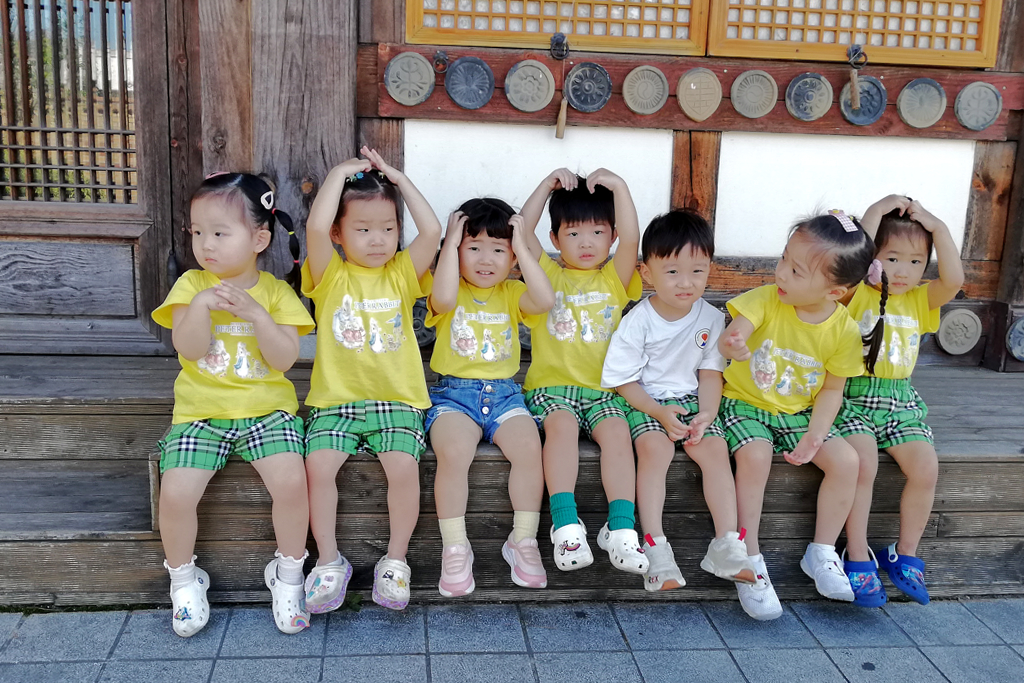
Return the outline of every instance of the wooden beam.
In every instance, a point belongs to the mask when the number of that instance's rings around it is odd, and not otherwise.
[[[691,135],[690,148],[691,153],[690,164],[692,190],[688,206],[701,214],[714,227],[717,198],[717,184],[718,180],[721,140],[721,133],[716,131],[693,131]]]
[[[234,0],[202,0],[199,5],[199,37],[201,61],[202,95],[202,144],[204,176],[216,172],[250,170],[253,161],[252,146],[253,107],[252,90],[252,52],[249,2]]]
[[[994,69],[998,71],[1024,72],[1024,40],[1020,40],[1024,32],[1024,3],[1020,0],[1003,0],[1001,10],[1000,37]]]
[[[405,7],[405,0],[358,0],[359,26],[359,43],[404,43],[406,30]]]
[[[1008,207],[1008,215],[999,280],[997,299],[1010,305],[1024,305],[1024,155],[1018,152],[1014,169],[1012,187]],[[1024,123],[1020,129],[1024,135]]]
[[[1007,214],[1012,184],[1014,161],[1019,143],[1011,142],[994,142],[980,141],[976,144],[974,166],[962,254],[963,259],[997,261],[1001,259],[1007,222]]]
[[[673,163],[672,172],[671,209],[679,209],[687,207],[692,193],[691,178],[691,133],[687,131],[674,131],[673,144]]]

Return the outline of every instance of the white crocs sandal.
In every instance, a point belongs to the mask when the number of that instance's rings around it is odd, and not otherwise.
[[[203,569],[195,567],[195,580],[190,584],[171,593],[173,615],[172,624],[174,632],[181,637],[189,637],[200,631],[209,622],[209,605],[206,594],[209,587],[209,576]]]
[[[377,562],[374,572],[374,580],[372,592],[372,601],[383,607],[394,610],[403,610],[409,603],[410,595],[411,568],[404,562],[388,558],[386,554]]]
[[[578,519],[578,523],[566,525],[556,529],[552,526],[550,536],[553,546],[553,556],[555,564],[561,571],[570,571],[587,567],[593,563],[594,558],[586,538],[587,531],[582,521]]]
[[[291,585],[279,580],[277,574],[278,561],[276,557],[266,566],[264,574],[265,583],[272,593],[272,609],[277,627],[282,632],[286,634],[295,634],[310,626],[310,616],[305,605],[305,592],[302,585]]]
[[[352,566],[343,555],[338,554],[342,563],[315,566],[306,579],[304,584],[306,607],[311,614],[319,614],[329,612],[338,608],[345,599],[347,587],[353,572]]]
[[[598,534],[598,546],[607,552],[614,567],[623,571],[641,575],[647,573],[649,566],[649,561],[640,546],[638,535],[634,529],[622,529],[611,531],[606,523]]]

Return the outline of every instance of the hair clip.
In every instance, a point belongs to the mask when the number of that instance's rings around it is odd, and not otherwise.
[[[377,172],[380,178],[385,179],[386,179],[386,175],[383,171],[379,170]]]
[[[262,205],[265,209],[269,211],[274,208],[274,195],[272,190],[269,190],[260,197],[260,201]]]
[[[829,214],[835,217],[840,223],[846,232],[857,232],[858,228],[851,217],[847,215],[843,210],[834,209],[829,211]]]
[[[364,177],[364,172],[360,171],[351,176],[347,177],[345,182],[353,182]]]
[[[882,281],[883,266],[881,260],[875,259],[870,264],[866,278],[868,283],[872,285],[877,285]]]

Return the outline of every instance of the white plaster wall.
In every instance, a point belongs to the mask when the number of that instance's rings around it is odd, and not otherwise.
[[[974,141],[900,138],[746,133],[725,133],[722,137],[716,217],[716,256],[778,256],[784,247],[789,228],[799,218],[819,210],[838,208],[859,217],[871,203],[891,193],[910,195],[949,226],[958,247],[962,246],[974,159]]]
[[[484,196],[500,197],[518,210],[542,179],[557,167],[565,167],[584,175],[602,166],[626,180],[636,204],[642,228],[654,215],[668,211],[670,200],[673,138],[671,131],[610,128],[567,127],[563,140],[554,138],[555,126],[532,126],[405,120],[405,172],[425,196],[445,226],[448,214],[467,199]],[[548,238],[549,224],[546,211],[537,232],[547,249],[554,249]],[[406,217],[406,244],[417,233],[407,212]]]

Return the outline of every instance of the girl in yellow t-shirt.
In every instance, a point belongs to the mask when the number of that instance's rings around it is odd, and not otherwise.
[[[836,427],[857,451],[861,464],[854,504],[846,525],[847,539],[845,569],[850,578],[858,604],[874,608],[885,604],[887,597],[878,575],[878,567],[886,569],[894,585],[917,602],[927,605],[929,597],[924,578],[925,563],[916,557],[917,547],[931,512],[937,479],[938,464],[931,431],[924,421],[928,409],[908,379],[915,365],[922,335],[938,330],[940,307],[954,298],[965,280],[958,250],[946,225],[911,199],[893,194],[872,205],[863,216],[864,229],[875,237],[877,286],[859,286],[847,307],[865,337],[867,374],[849,379],[845,389],[845,402],[856,418],[838,421]],[[908,479],[901,499],[899,540],[879,552],[878,560],[868,545],[867,528],[880,447],[895,459]],[[919,284],[934,247],[938,261],[939,278],[926,284]]]
[[[175,398],[171,430],[160,442],[162,476],[159,510],[160,532],[171,583],[173,631],[184,638],[196,634],[209,620],[209,575],[196,566],[197,505],[213,475],[225,466],[230,454],[237,454],[257,470],[273,498],[273,522],[278,548],[263,575],[272,594],[274,619],[281,632],[297,633],[310,624],[303,600],[303,568],[308,521],[302,420],[296,417],[298,406],[294,387],[284,375],[299,355],[299,336],[311,332],[314,323],[291,287],[257,268],[257,257],[271,245],[278,221],[287,230],[292,256],[298,264],[299,247],[288,215],[276,209],[273,189],[260,177],[243,173],[221,173],[207,178],[192,197],[190,212],[192,250],[202,270],[189,270],[176,281],[163,304],[151,314],[158,324],[172,329],[172,338],[182,369],[175,382]]]
[[[831,427],[840,408],[845,380],[863,372],[858,328],[838,301],[864,278],[875,252],[870,237],[846,214],[835,212],[798,223],[792,232],[775,272],[776,284],[757,288],[727,302],[733,321],[719,339],[719,350],[732,362],[724,373],[725,385],[720,413],[730,451],[736,457],[736,479],[739,526],[746,530],[745,542],[758,579],[753,585],[737,584],[741,606],[754,619],[775,619],[783,613],[758,546],[758,533],[765,486],[770,472],[773,452],[782,452],[789,463],[799,465],[813,461],[825,474],[819,489],[815,534],[800,564],[824,597],[851,602],[855,598],[834,545],[853,503],[858,454]]]
[[[413,328],[413,305],[430,291],[429,267],[437,251],[442,228],[426,200],[404,174],[384,162],[377,152],[363,147],[360,153],[367,158],[347,160],[330,171],[312,206],[307,223],[307,260],[302,269],[302,290],[314,303],[319,332],[310,389],[305,403],[310,407],[306,436],[311,528],[318,547],[318,562],[306,580],[306,603],[312,614],[334,610],[342,603],[353,568],[339,552],[336,537],[338,494],[336,479],[339,469],[351,455],[362,452],[378,458],[387,476],[390,535],[387,552],[375,565],[372,598],[378,604],[393,609],[404,609],[410,598],[411,569],[406,562],[407,547],[418,518],[420,497],[418,461],[425,448],[423,411],[430,406],[420,353]],[[406,250],[398,251],[401,231],[399,192],[420,232]],[[346,258],[340,257],[334,245],[341,245]]]
[[[502,548],[502,555],[511,568],[511,580],[520,587],[545,588],[548,582],[536,540],[544,483],[538,427],[527,409],[520,388],[512,378],[520,369],[519,321],[548,312],[554,304],[553,287],[524,240],[524,219],[500,199],[486,198],[466,201],[449,219],[447,235],[438,260],[433,288],[429,297],[427,324],[438,327],[430,367],[441,376],[430,391],[432,405],[425,420],[438,461],[434,492],[442,540],[442,567],[438,588],[442,596],[455,597],[472,593],[475,587],[472,569],[474,556],[466,534],[465,517],[468,495],[468,471],[482,436],[499,447],[511,464],[508,488],[514,512],[513,528]],[[507,278],[518,257],[524,282]]]

